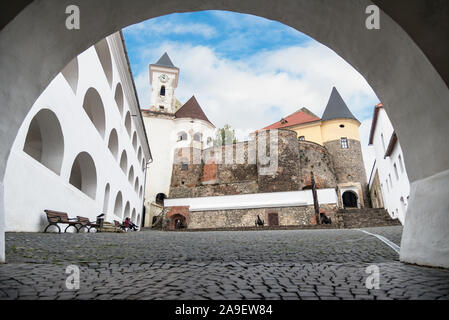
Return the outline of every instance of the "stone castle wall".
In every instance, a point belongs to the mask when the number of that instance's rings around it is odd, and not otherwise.
[[[269,220],[268,215],[271,213],[278,213],[279,226],[304,226],[316,224],[314,210],[314,206],[303,206],[301,207],[264,208],[248,209],[222,210],[212,211],[201,211],[189,212],[189,218],[188,229],[203,229],[226,228],[254,227],[258,215],[264,221],[266,226],[269,226]],[[322,205],[319,209],[332,219],[333,223],[337,223],[335,216],[336,209],[334,206]]]
[[[300,188],[303,189],[311,188],[311,172],[313,171],[317,188],[334,188],[337,186],[337,182],[334,169],[334,164],[332,158],[325,147],[312,142],[303,141],[299,141],[299,145],[300,167],[301,173]]]

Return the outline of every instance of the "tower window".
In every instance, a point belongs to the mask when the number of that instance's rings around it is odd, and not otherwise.
[[[163,111],[165,110],[164,106],[159,106],[160,110]]]
[[[345,125],[341,124],[340,127],[341,128],[345,128]]]
[[[348,139],[346,138],[341,138],[341,145],[342,149],[348,149],[349,147],[348,143]]]
[[[305,136],[300,136],[299,139],[299,141],[305,141]]]
[[[165,96],[165,86],[162,86],[160,90],[160,96]]]
[[[181,165],[181,170],[183,171],[187,171],[188,169],[188,163],[183,162]]]

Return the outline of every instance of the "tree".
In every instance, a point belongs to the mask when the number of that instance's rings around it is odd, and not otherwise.
[[[235,130],[231,128],[231,126],[227,124],[222,128],[217,129],[216,137],[214,140],[214,146],[222,146],[236,143],[237,142],[237,138],[235,136]]]

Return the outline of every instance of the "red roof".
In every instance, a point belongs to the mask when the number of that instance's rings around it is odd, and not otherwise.
[[[263,130],[277,129],[289,127],[293,126],[312,122],[318,121],[322,120],[320,118],[312,114],[311,112],[304,108],[302,108],[296,112],[284,118],[277,122],[262,129]]]

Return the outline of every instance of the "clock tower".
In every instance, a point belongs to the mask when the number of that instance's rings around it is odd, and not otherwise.
[[[174,92],[178,84],[179,70],[180,69],[174,66],[167,53],[164,53],[160,59],[154,64],[150,64],[150,83],[152,88],[151,97],[151,104],[150,111],[158,113],[172,115],[177,111],[176,100]]]

